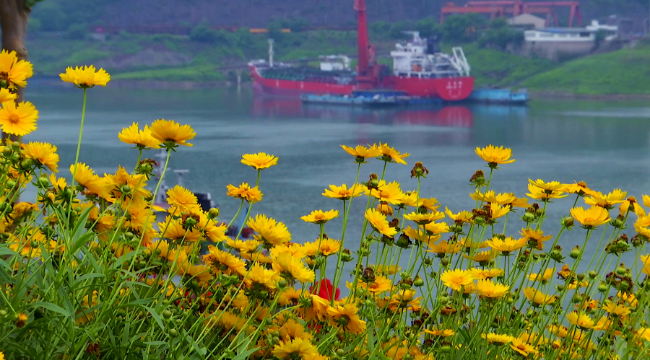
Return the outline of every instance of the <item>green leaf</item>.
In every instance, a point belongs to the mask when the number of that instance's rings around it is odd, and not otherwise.
[[[95,278],[101,278],[105,277],[105,275],[100,273],[90,273],[79,277],[75,279],[74,283],[75,285],[84,281],[87,280]]]
[[[37,307],[41,307],[51,311],[56,312],[66,317],[71,318],[72,318],[72,314],[59,306],[55,304],[47,302],[34,302],[31,306]]]
[[[164,324],[163,324],[162,320],[155,310],[155,309],[146,306],[142,306],[149,311],[154,319],[158,324],[162,330],[165,330]]]
[[[163,345],[167,345],[167,342],[163,341],[146,341],[148,342],[144,342],[144,344],[149,345],[159,346]]]

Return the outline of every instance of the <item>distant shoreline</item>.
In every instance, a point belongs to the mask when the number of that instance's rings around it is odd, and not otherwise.
[[[175,81],[153,80],[132,80],[116,79],[111,81],[109,86],[118,88],[137,89],[180,89],[184,90],[197,89],[207,89],[222,88],[234,86],[232,82],[228,81],[207,81],[203,82],[191,81]],[[591,100],[621,100],[650,99],[650,94],[578,94],[561,91],[541,91],[529,90],[529,95],[531,100],[547,99],[568,99]],[[41,85],[57,87],[65,85],[57,77],[43,76],[44,77],[37,76],[29,80],[36,85]],[[249,82],[244,82],[241,86],[248,86]]]

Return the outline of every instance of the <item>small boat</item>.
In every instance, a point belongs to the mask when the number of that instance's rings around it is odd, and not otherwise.
[[[475,89],[467,99],[469,101],[476,102],[500,104],[524,104],[529,101],[528,91],[526,89],[522,89],[515,91],[508,89]]]

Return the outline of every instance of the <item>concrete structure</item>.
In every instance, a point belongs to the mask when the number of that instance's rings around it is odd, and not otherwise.
[[[522,14],[506,20],[508,24],[513,27],[523,29],[542,29],[546,27],[546,20],[542,18],[529,14]]]
[[[528,30],[524,32],[525,41],[522,50],[522,55],[527,56],[539,56],[554,60],[559,60],[588,54],[595,50],[597,46],[601,48],[605,48],[610,46],[613,40],[618,39],[618,27],[609,25],[602,25],[597,21],[594,20],[590,25],[584,28],[551,28]],[[603,31],[605,36],[601,43],[597,44],[597,34]]]

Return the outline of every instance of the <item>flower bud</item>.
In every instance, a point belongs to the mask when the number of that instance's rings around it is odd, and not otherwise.
[[[442,266],[445,267],[447,267],[448,266],[450,262],[449,259],[445,258],[442,258],[440,261]]]
[[[210,208],[208,212],[208,219],[215,219],[219,216],[220,212],[218,208]]]
[[[395,244],[399,247],[403,248],[404,249],[408,249],[411,243],[410,239],[405,234],[401,234]]]
[[[583,279],[584,281],[585,275],[584,273],[579,273],[575,276],[577,276],[578,280],[582,281]]]
[[[341,261],[344,262],[349,262],[353,260],[349,249],[344,249],[341,254]]]
[[[50,185],[50,183],[48,179],[44,177],[39,177],[36,182],[38,187],[42,189],[48,189]]]
[[[602,282],[601,282],[597,288],[599,292],[604,293],[607,291],[608,291],[609,287],[606,283]]]
[[[173,329],[170,329],[168,333],[170,337],[174,337],[178,336],[178,332],[177,330],[172,328]]]
[[[8,180],[5,184],[5,188],[9,190],[15,188],[16,184],[17,183],[13,180]]]
[[[5,146],[2,151],[2,154],[7,157],[11,155],[12,153],[12,148],[9,146]]]
[[[424,285],[424,282],[422,278],[418,275],[418,277],[417,275],[413,281],[413,285],[417,287],[420,287]]]
[[[168,310],[164,310],[162,313],[163,317],[167,319],[171,318],[173,314],[172,313],[172,312]]]
[[[614,227],[619,229],[623,228],[625,223],[624,218],[621,218],[623,217],[619,215],[614,219],[610,221],[610,224]]]
[[[427,257],[425,257],[423,261],[425,265],[430,266],[428,265],[432,265],[433,260],[431,258]]]
[[[479,226],[481,226],[485,224],[485,218],[481,216],[478,216],[474,218],[474,223]]]
[[[571,258],[576,259],[580,256],[581,252],[579,246],[576,246],[571,250],[570,255]]]
[[[565,217],[561,219],[561,225],[566,228],[569,228],[573,226],[574,224],[574,219],[571,217]]]
[[[592,270],[591,272],[590,270],[588,274],[591,279],[595,279],[596,278],[598,274],[594,271]]]
[[[529,212],[525,212],[522,217],[522,220],[527,223],[532,222],[535,220],[535,216],[534,214]]]
[[[630,284],[628,282],[624,281],[623,281],[618,284],[617,289],[623,292],[625,292],[630,289]]]
[[[25,159],[20,163],[20,167],[23,169],[28,170],[35,164],[33,160],[31,159]]]
[[[620,266],[616,268],[616,274],[620,276],[624,276],[626,274],[627,270],[623,265],[622,263]]]
[[[7,311],[5,310],[0,310],[0,317],[5,317],[7,315]]]
[[[285,288],[287,285],[287,281],[285,279],[281,278],[279,281],[278,279],[277,286],[280,290],[281,289]]]

